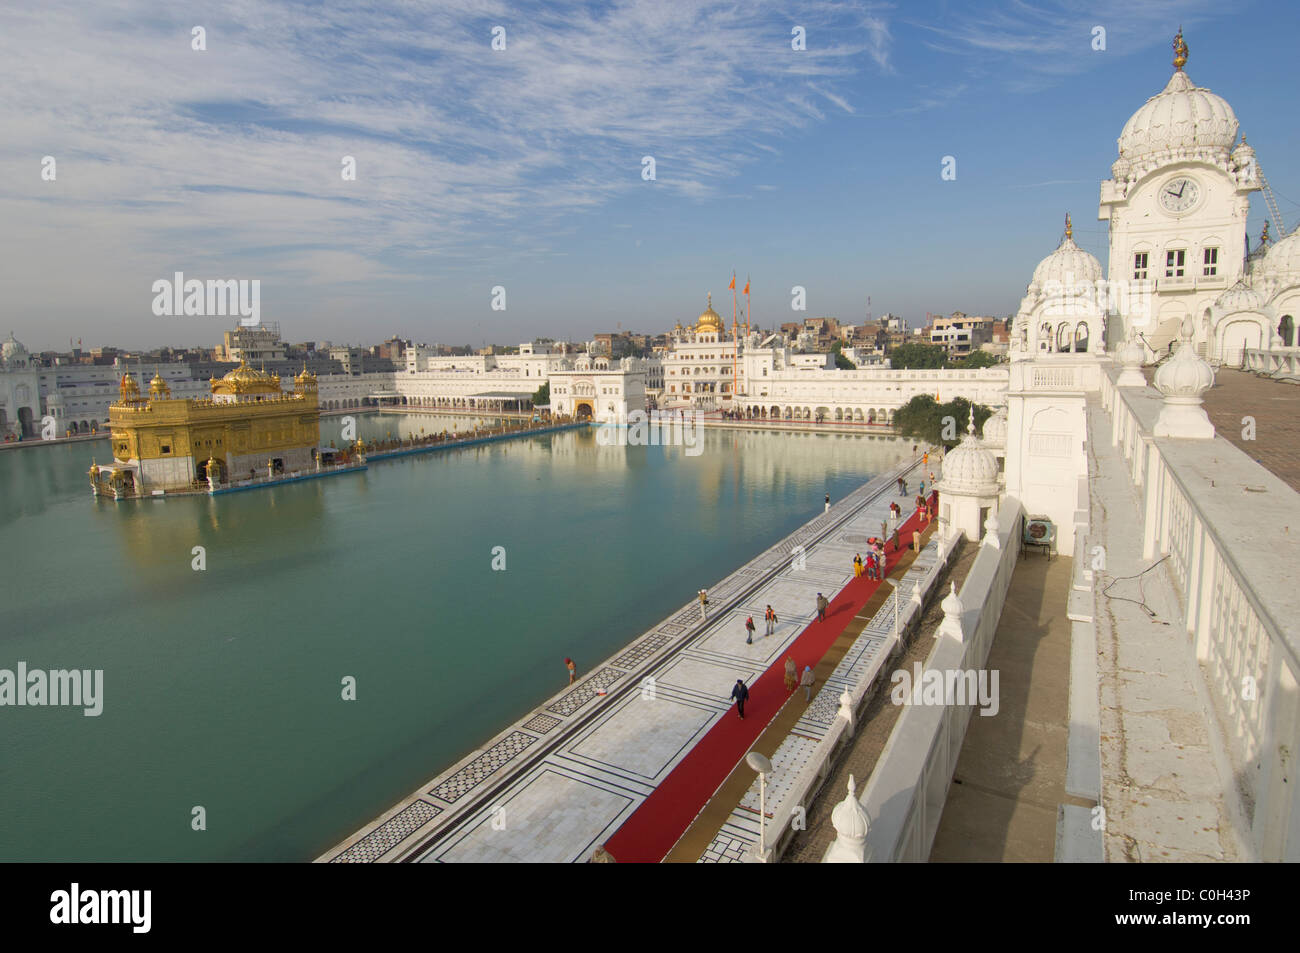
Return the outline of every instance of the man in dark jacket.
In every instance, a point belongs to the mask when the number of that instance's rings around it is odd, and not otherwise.
[[[743,721],[744,717],[744,706],[749,694],[748,689],[742,680],[738,679],[731,693],[731,697],[736,700],[739,716]]]
[[[818,621],[824,621],[826,617],[826,611],[829,605],[829,604],[823,594],[819,592],[817,596],[817,617]]]

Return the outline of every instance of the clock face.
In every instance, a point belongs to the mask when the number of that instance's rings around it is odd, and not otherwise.
[[[1172,213],[1183,213],[1196,206],[1199,201],[1201,193],[1200,187],[1196,181],[1188,177],[1183,176],[1174,178],[1167,181],[1160,187],[1159,200],[1161,207]]]

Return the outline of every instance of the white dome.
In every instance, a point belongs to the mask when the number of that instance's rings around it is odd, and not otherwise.
[[[1265,300],[1263,295],[1246,284],[1244,280],[1239,279],[1234,285],[1227,289],[1216,299],[1215,306],[1222,314],[1230,314],[1236,312],[1258,311],[1263,307]]]
[[[832,810],[832,824],[838,835],[852,839],[864,839],[869,833],[869,818],[857,797],[854,777],[850,774],[847,797]]]
[[[1006,449],[1009,421],[1006,407],[1000,407],[995,414],[985,421],[983,428],[983,443],[992,450],[1001,450]]]
[[[997,494],[998,467],[995,455],[971,432],[962,443],[946,454],[942,462],[940,491],[947,494],[974,495],[993,495]]]
[[[6,361],[15,356],[22,356],[28,353],[26,349],[15,337],[12,331],[0,346],[0,353]]]
[[[1259,266],[1260,275],[1276,278],[1300,277],[1300,231],[1293,230],[1290,234],[1276,243],[1265,255]]]
[[[1037,286],[1042,291],[1047,291],[1047,283],[1051,282],[1068,290],[1080,282],[1096,282],[1102,278],[1102,266],[1095,256],[1079,248],[1068,233],[1056,250],[1041,261],[1035,270],[1029,287]]]
[[[1175,72],[1162,92],[1149,99],[1126,123],[1118,140],[1119,155],[1131,161],[1156,154],[1180,150],[1220,150],[1226,155],[1236,141],[1239,123],[1232,109],[1227,102],[1207,89],[1196,87],[1185,73],[1180,69]]]
[[[1243,135],[1241,143],[1237,145],[1231,154],[1231,158],[1234,166],[1239,169],[1247,167],[1255,158],[1255,152],[1247,143]]]

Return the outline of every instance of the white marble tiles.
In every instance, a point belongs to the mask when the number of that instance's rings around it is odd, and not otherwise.
[[[613,834],[644,796],[620,791],[607,784],[597,784],[573,772],[545,764],[525,776],[485,810],[479,813],[418,860],[422,862],[483,863],[568,863],[586,861],[597,847]]]

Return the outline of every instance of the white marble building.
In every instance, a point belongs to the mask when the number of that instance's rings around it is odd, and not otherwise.
[[[581,419],[589,418],[599,422],[625,422],[629,412],[646,410],[646,367],[641,359],[629,357],[614,361],[602,356],[581,354],[573,362],[563,361],[560,367],[551,371],[550,406],[554,413]]]
[[[1249,194],[1267,187],[1254,149],[1238,137],[1239,122],[1230,104],[1207,89],[1195,86],[1183,69],[1189,52],[1180,35],[1175,42],[1174,72],[1164,89],[1141,106],[1122,127],[1111,178],[1101,183],[1099,217],[1110,224],[1110,282],[1144,304],[1122,308],[1148,348],[1148,357],[1167,354],[1185,318],[1193,318],[1194,342],[1202,357],[1232,365],[1245,363],[1247,350],[1295,347],[1295,320],[1300,303],[1300,245],[1292,232],[1269,249],[1266,242],[1246,259]],[[1116,346],[1130,328],[1115,327],[1109,343]]]

